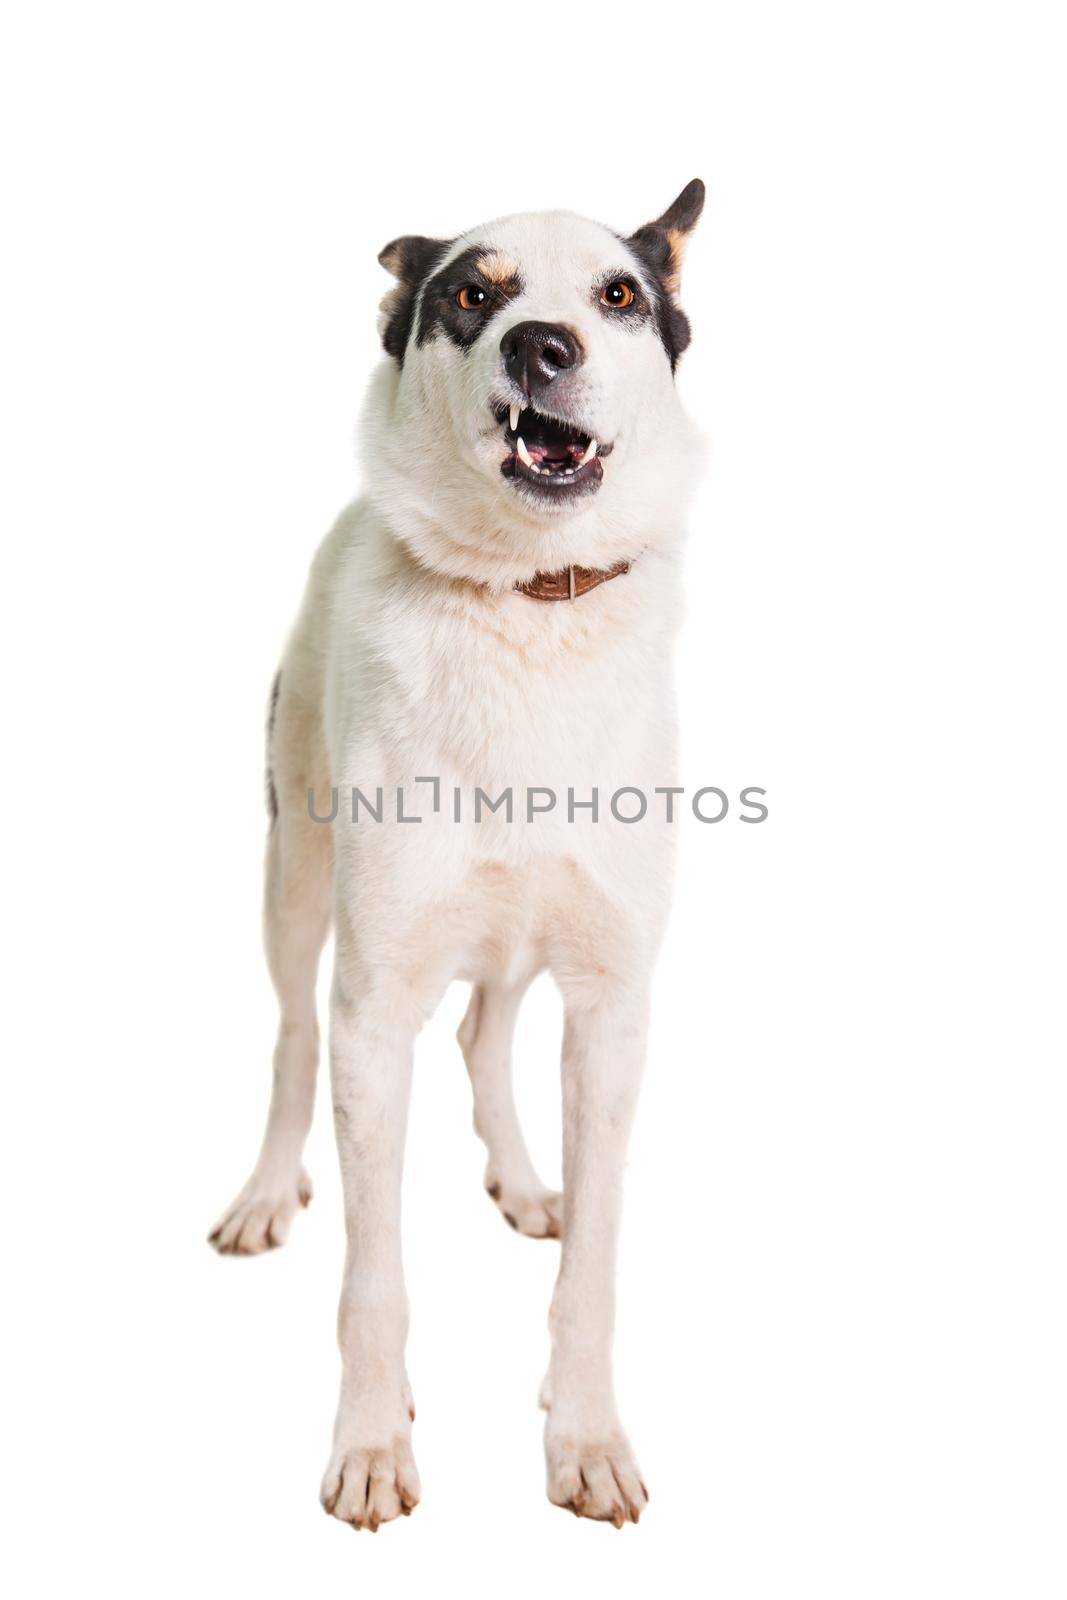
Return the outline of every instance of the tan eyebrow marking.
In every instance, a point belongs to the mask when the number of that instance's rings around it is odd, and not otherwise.
[[[501,288],[511,288],[519,278],[518,264],[502,252],[495,250],[490,250],[476,260],[476,268],[487,281]]]

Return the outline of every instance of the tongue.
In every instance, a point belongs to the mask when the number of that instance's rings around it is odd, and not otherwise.
[[[573,448],[569,443],[556,441],[545,443],[530,441],[527,447],[532,458],[539,463],[543,461],[566,464],[570,461],[573,453]]]

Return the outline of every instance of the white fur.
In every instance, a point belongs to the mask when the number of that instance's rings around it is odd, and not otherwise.
[[[317,554],[302,611],[283,661],[272,756],[281,810],[268,845],[266,945],[282,1011],[270,1117],[258,1167],[213,1236],[220,1249],[251,1253],[282,1240],[308,1186],[300,1155],[310,1121],[317,1051],[313,980],[332,905],[338,945],[331,1008],[331,1075],[349,1235],[339,1320],[344,1380],[322,1500],[342,1520],[375,1527],[418,1500],[404,1344],[408,1317],[398,1237],[401,1170],[414,1036],[453,978],[475,985],[460,1037],[474,1089],[476,1125],[488,1148],[487,1184],[518,1229],[540,1236],[562,1231],[562,1261],[552,1309],[552,1359],[545,1390],[549,1498],[597,1519],[637,1518],[647,1496],[616,1412],[611,1367],[615,1251],[622,1167],[643,1061],[651,973],[668,906],[673,836],[660,807],[637,826],[614,821],[606,801],[623,784],[651,791],[676,780],[670,656],[680,614],[679,551],[682,517],[701,451],[678,402],[668,360],[652,326],[629,331],[598,312],[589,285],[608,269],[642,270],[607,229],[564,213],[495,222],[455,242],[490,245],[520,265],[526,287],[466,353],[439,336],[377,371],[363,418],[367,497],[344,514]],[[500,474],[501,432],[489,405],[501,392],[499,335],[523,318],[564,322],[579,334],[587,355],[567,403],[572,421],[614,447],[601,489],[572,508],[538,508]],[[547,967],[563,992],[564,1191],[562,1201],[538,1180],[518,1126],[509,1082],[511,1033],[524,988]],[[572,564],[605,568],[625,557],[634,569],[571,603],[544,604],[512,592],[515,582]],[[347,787],[386,793],[386,822],[347,821]],[[516,820],[471,814],[477,786],[494,796],[512,786]],[[521,798],[528,784],[554,788],[558,809],[527,824]],[[305,792],[313,784],[320,809],[339,785],[341,814],[330,828],[308,820]],[[598,788],[601,820],[566,820],[567,789],[583,800]],[[419,824],[397,823],[391,796],[399,786]],[[452,821],[452,786],[466,794],[465,821]],[[426,775],[441,777],[442,810],[433,812]]]

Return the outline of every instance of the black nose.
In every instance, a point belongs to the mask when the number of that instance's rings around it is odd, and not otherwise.
[[[500,346],[507,375],[519,385],[527,396],[546,387],[562,372],[576,368],[582,361],[582,349],[576,337],[563,326],[528,320],[515,326],[504,334]]]

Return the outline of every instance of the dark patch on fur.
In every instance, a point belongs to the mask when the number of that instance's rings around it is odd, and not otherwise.
[[[276,673],[271,690],[267,722],[266,755],[266,795],[267,807],[271,828],[275,825],[278,814],[278,800],[273,769],[273,738],[280,692],[281,670]]]
[[[379,262],[399,280],[399,287],[394,291],[391,312],[383,333],[383,344],[386,352],[402,364],[410,337],[418,294],[422,284],[450,247],[450,242],[418,236],[405,236],[392,241],[379,254]]]
[[[705,189],[701,180],[694,178],[658,219],[641,227],[625,241],[642,266],[653,288],[653,314],[657,332],[666,352],[673,372],[679,358],[691,341],[690,323],[675,298],[680,265],[679,243],[694,229],[703,209]]]
[[[651,287],[651,312],[657,333],[668,357],[672,372],[676,369],[677,361],[690,343],[690,325],[684,312],[672,299],[665,282],[665,268],[669,260],[669,248],[665,237],[656,233],[650,224],[625,241],[643,268]],[[626,315],[626,313],[609,313],[613,315]]]
[[[426,282],[420,305],[416,343],[421,346],[439,329],[459,348],[466,350],[474,344],[488,322],[500,309],[521,292],[522,284],[515,274],[501,281],[479,270],[479,263],[493,256],[492,246],[485,244],[468,248]],[[474,284],[486,292],[486,301],[477,310],[465,311],[459,305],[457,299],[460,289]]]

